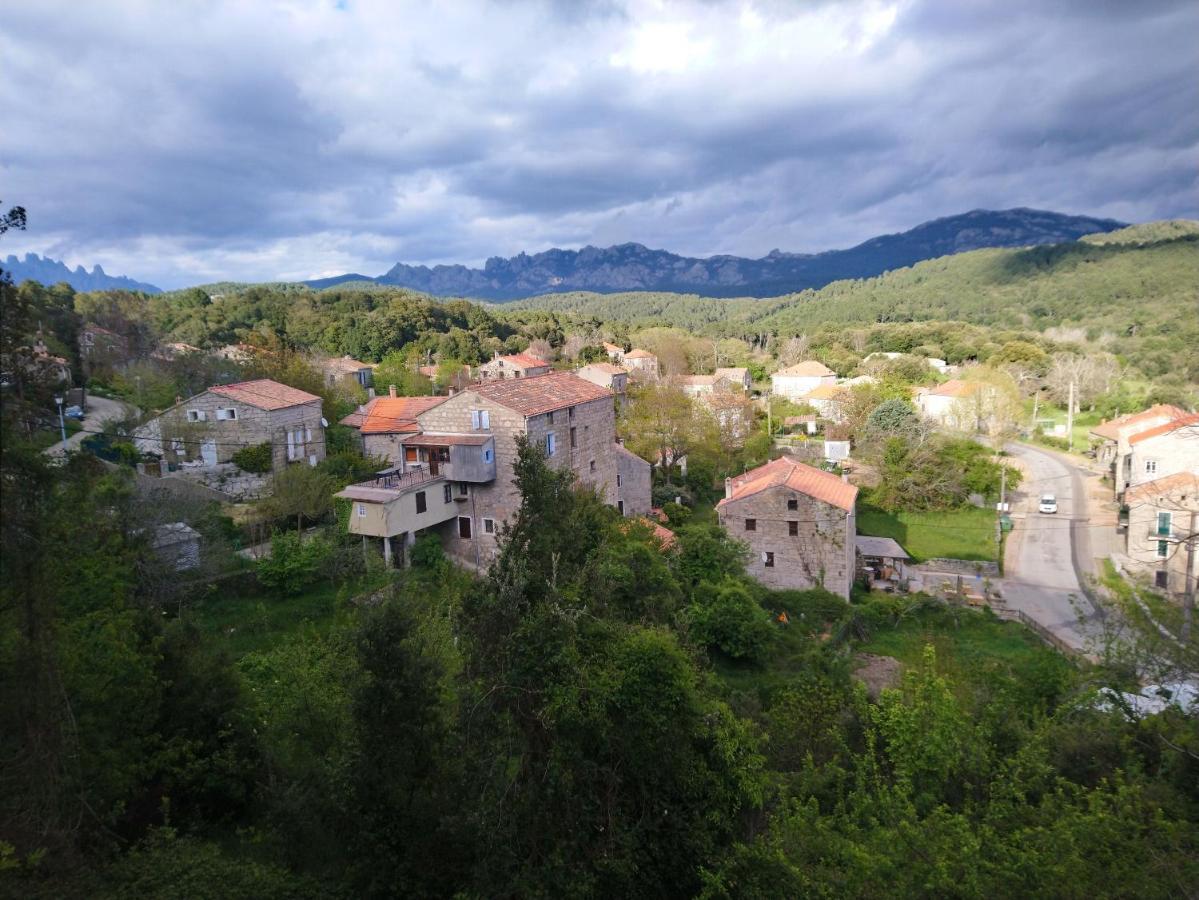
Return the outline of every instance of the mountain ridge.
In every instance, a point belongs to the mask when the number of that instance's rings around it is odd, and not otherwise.
[[[490,257],[481,270],[461,265],[413,266],[398,262],[375,279],[353,274],[304,282],[316,288],[359,280],[408,288],[437,296],[457,296],[502,302],[551,293],[582,291],[605,293],[640,291],[695,293],[719,298],[780,296],[846,279],[871,277],[925,260],[976,249],[1064,243],[1126,227],[1118,220],[1069,215],[1021,207],[998,211],[978,209],[921,223],[908,231],[879,235],[848,249],[808,253],[788,252],[776,249],[757,260],[725,254],[705,258],[689,257],[631,242],[601,248],[589,245],[577,250],[554,248],[534,254],[522,252],[510,258]]]
[[[32,253],[26,253],[23,259],[10,254],[3,263],[3,268],[11,273],[14,281],[19,283],[25,280],[33,280],[45,285],[67,282],[78,292],[101,290],[122,289],[154,294],[163,292],[160,288],[152,284],[135,280],[126,276],[115,276],[107,274],[100,265],[94,265],[90,272],[78,265],[72,270],[64,262]]]

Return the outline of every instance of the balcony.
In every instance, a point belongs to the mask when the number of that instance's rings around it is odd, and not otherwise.
[[[445,475],[423,470],[404,472],[385,470],[371,480],[348,486],[334,496],[351,501],[348,529],[350,533],[376,537],[389,538],[408,532],[415,532],[447,521],[457,516],[458,510],[452,496],[447,496],[449,486]]]
[[[447,480],[465,483],[489,483],[496,479],[496,465],[493,435],[481,433],[422,433],[403,439],[402,444],[407,467],[419,466],[430,474],[444,476]]]

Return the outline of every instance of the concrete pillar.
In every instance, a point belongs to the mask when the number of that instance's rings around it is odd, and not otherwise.
[[[390,539],[384,536],[383,541],[384,560],[387,567],[391,567],[392,563],[392,556]]]

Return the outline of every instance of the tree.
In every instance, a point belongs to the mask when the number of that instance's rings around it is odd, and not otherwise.
[[[314,522],[321,518],[331,509],[333,488],[329,478],[316,468],[300,464],[288,466],[276,474],[272,481],[272,495],[262,505],[270,516],[278,518],[296,517],[297,530],[302,530],[304,518]]]
[[[630,388],[628,400],[622,412],[620,427],[629,449],[646,459],[660,461],[666,468],[668,481],[671,467],[689,453],[699,440],[707,423],[703,415],[689,397],[677,386],[663,380]]]

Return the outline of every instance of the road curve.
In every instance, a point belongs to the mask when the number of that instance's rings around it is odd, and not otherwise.
[[[70,436],[65,443],[60,441],[47,448],[44,452],[52,456],[61,456],[70,451],[78,451],[83,440],[92,433],[101,431],[106,422],[124,418],[134,411],[134,407],[120,401],[88,394],[87,400],[88,410],[82,422],[82,430]]]

